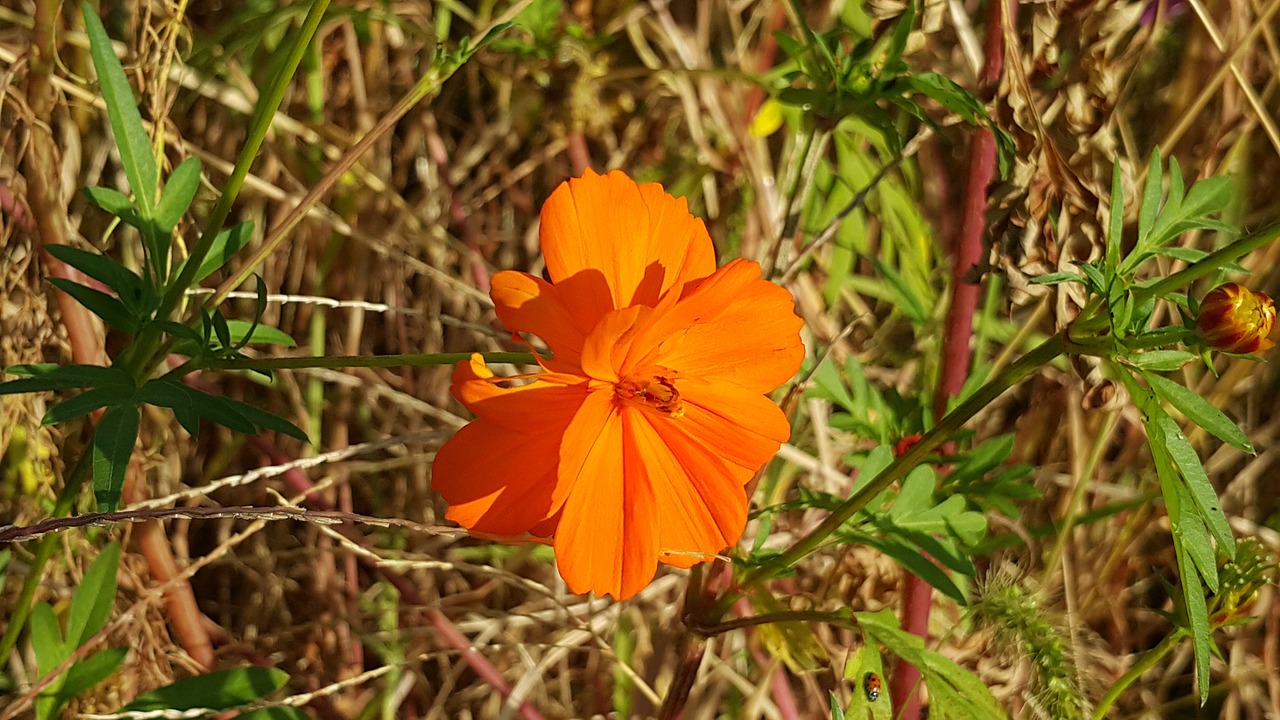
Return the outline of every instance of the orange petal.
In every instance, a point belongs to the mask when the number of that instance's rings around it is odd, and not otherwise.
[[[622,414],[614,404],[612,390],[591,393],[565,435],[561,450],[561,481],[572,484],[554,538],[558,568],[568,587],[575,593],[592,592],[621,600],[632,596],[651,581],[656,571],[659,546],[658,529],[658,508],[640,459],[627,450]]]
[[[567,487],[558,482],[557,470],[560,434],[553,429],[536,434],[505,428],[483,420],[478,420],[461,429],[440,448],[432,465],[432,484],[450,506],[445,517],[471,530],[499,535],[515,536],[530,530],[556,512],[564,502]]]
[[[584,272],[600,272],[612,297],[585,296],[571,306],[593,317],[601,317],[604,312],[634,304],[654,305],[660,296],[673,287],[709,275],[715,270],[714,249],[703,223],[688,212],[687,201],[667,195],[658,184],[640,185],[619,170],[601,176],[588,169],[583,177],[563,182],[544,203],[541,216],[540,239],[549,275],[555,284]]]
[[[631,349],[638,327],[642,327],[652,309],[642,306],[634,306],[607,313],[601,320],[585,341],[580,360],[582,370],[588,377],[607,382],[617,382],[620,377],[619,371]]]
[[[736,384],[726,382],[708,383],[689,380],[678,383],[678,388],[685,403],[685,414],[678,424],[691,440],[703,445],[712,453],[753,473],[776,454],[780,445],[790,437],[790,426],[784,412],[767,397]]]
[[[762,393],[771,391],[792,377],[803,359],[804,349],[799,333],[802,322],[794,313],[792,296],[782,287],[759,278],[759,266],[751,261],[735,260],[695,286],[667,312],[658,312],[637,337],[626,367],[641,367],[652,363],[678,370],[682,375],[711,381],[724,379]]]
[[[663,563],[685,567],[710,559],[716,553],[737,542],[745,528],[747,501],[743,485],[752,476],[752,471],[729,465],[686,432],[683,419],[669,419],[639,412],[631,412],[636,421],[630,423],[628,438],[636,447],[636,453],[642,460],[663,518],[658,531]]]
[[[528,333],[541,338],[552,351],[557,362],[574,368],[585,337],[591,326],[579,327],[580,313],[576,313],[565,305],[557,288],[541,279],[521,272],[504,271],[492,276],[490,293],[498,317],[505,327],[513,332]]]
[[[532,428],[564,428],[577,411],[586,394],[585,379],[579,376],[556,373],[540,373],[534,380],[510,387],[502,386],[484,364],[480,354],[473,354],[472,361],[458,364],[453,375],[451,391],[454,397],[479,417],[505,428],[527,432]]]

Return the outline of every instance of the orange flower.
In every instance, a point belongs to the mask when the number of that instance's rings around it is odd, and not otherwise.
[[[1268,337],[1272,331],[1276,318],[1276,308],[1271,298],[1263,293],[1256,293],[1236,283],[1226,283],[1211,290],[1202,300],[1196,324],[1198,333],[1206,344],[1220,351],[1232,353],[1254,353],[1270,349],[1275,344]]]
[[[550,281],[508,270],[493,276],[491,294],[499,319],[512,331],[538,336],[555,355],[519,385],[493,375],[477,354],[454,370],[452,394],[478,417],[440,448],[433,466],[433,484],[450,505],[446,517],[472,530],[499,535],[552,536],[559,570],[571,591],[628,598],[652,581],[659,562],[686,568],[703,561],[740,539],[746,522],[747,500],[744,485],[790,435],[786,415],[764,395],[794,376],[804,352],[790,294],[761,278],[758,264],[738,259],[717,270],[712,245],[703,223],[657,184],[638,185],[621,171],[602,176],[591,173],[561,184],[542,207],[540,240]]]

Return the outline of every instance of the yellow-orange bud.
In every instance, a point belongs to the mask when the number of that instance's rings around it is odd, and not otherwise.
[[[1232,353],[1256,353],[1273,347],[1274,343],[1268,338],[1276,321],[1276,309],[1272,298],[1264,293],[1254,292],[1236,283],[1227,283],[1213,289],[1202,300],[1196,324],[1198,333],[1206,344],[1220,351]]]

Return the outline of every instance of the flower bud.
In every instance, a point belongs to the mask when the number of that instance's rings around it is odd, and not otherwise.
[[[1273,301],[1266,293],[1254,292],[1236,283],[1227,283],[1213,289],[1202,300],[1196,324],[1199,335],[1206,344],[1220,351],[1232,353],[1256,353],[1273,347],[1274,343],[1268,338],[1276,320],[1276,309]]]

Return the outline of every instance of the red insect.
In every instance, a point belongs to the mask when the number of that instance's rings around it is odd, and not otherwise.
[[[880,696],[881,686],[881,679],[875,672],[869,672],[864,676],[863,683],[863,687],[869,702],[876,702]]]

